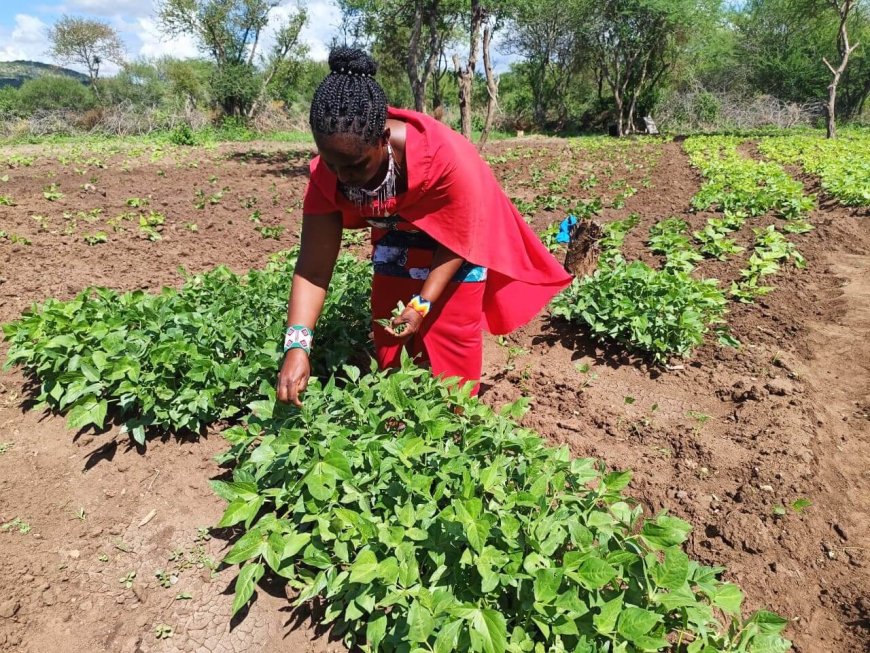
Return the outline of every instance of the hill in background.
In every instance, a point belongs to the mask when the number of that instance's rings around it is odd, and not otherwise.
[[[19,60],[8,62],[0,62],[0,88],[7,86],[19,87],[26,81],[47,75],[59,75],[73,78],[84,83],[88,81],[87,75],[60,66],[32,61]]]

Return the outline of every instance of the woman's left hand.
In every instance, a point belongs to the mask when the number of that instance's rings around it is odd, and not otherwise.
[[[419,332],[422,327],[424,318],[418,311],[410,307],[406,307],[404,311],[397,317],[392,320],[391,327],[384,328],[389,334],[397,338],[407,338]],[[408,325],[399,334],[393,329],[400,324]]]

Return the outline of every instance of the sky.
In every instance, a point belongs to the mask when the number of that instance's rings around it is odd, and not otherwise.
[[[168,40],[160,33],[155,17],[155,0],[0,0],[0,62],[22,59],[54,63],[46,53],[48,46],[46,34],[49,27],[65,14],[99,19],[107,22],[117,29],[124,41],[129,59],[152,58],[167,55],[183,58],[201,55],[191,37],[178,37]],[[332,37],[337,33],[341,17],[335,0],[281,0],[280,4],[274,11],[277,15],[290,13],[299,1],[307,8],[309,18],[302,35],[309,48],[310,57],[325,61]],[[493,62],[496,72],[503,72],[516,57],[501,55],[494,41]],[[119,68],[107,61],[101,69],[102,74],[113,75]],[[260,52],[265,52],[270,44],[268,29]],[[68,67],[84,72],[79,66]]]
[[[99,19],[107,22],[117,29],[124,41],[129,59],[167,55],[183,58],[200,55],[194,41],[188,37],[166,39],[159,31],[155,17],[155,2],[151,0],[0,0],[0,61],[23,59],[53,63],[46,53],[48,48],[46,30],[64,14]],[[305,0],[304,5],[308,8],[309,20],[303,32],[303,38],[310,48],[310,55],[316,59],[325,59],[328,53],[328,45],[340,24],[340,13],[334,0]],[[278,15],[291,11],[296,4],[295,0],[283,0],[274,11]],[[117,67],[106,62],[102,71],[109,76],[117,71]],[[266,33],[265,48],[270,45]],[[68,66],[79,71],[80,67]]]

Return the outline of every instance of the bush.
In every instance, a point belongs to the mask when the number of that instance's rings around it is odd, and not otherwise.
[[[629,263],[618,257],[610,262],[602,260],[593,276],[578,280],[552,301],[551,315],[585,325],[592,335],[600,339],[611,339],[637,351],[649,352],[657,362],[666,362],[670,355],[686,356],[702,343],[711,326],[724,323],[723,317],[727,301],[716,279],[696,280],[685,272],[676,270],[655,270],[639,260]]]
[[[266,269],[239,276],[222,267],[202,275],[187,277],[181,290],[167,288],[155,295],[139,291],[121,294],[104,288],[87,289],[70,301],[49,300],[24,314],[18,321],[2,326],[9,345],[7,366],[21,365],[41,383],[38,400],[67,415],[70,428],[79,429],[92,424],[101,429],[109,411],[125,419],[126,428],[138,443],[144,442],[147,429],[198,431],[216,420],[235,416],[255,397],[260,381],[274,382],[280,364],[288,294],[295,265],[295,252],[270,264]],[[317,341],[329,344],[315,349],[311,357],[316,373],[327,373],[366,347],[370,326],[368,304],[369,266],[346,255],[337,264],[326,306],[317,330]]]
[[[298,592],[297,606],[320,596],[326,602],[324,618],[352,649],[389,652],[411,651],[513,653],[539,651],[578,652],[683,650],[708,653],[745,651],[783,653],[790,644],[779,635],[788,621],[763,610],[744,621],[741,617],[742,592],[737,586],[717,579],[723,569],[701,566],[680,550],[691,528],[685,521],[663,514],[644,521],[641,508],[623,494],[631,472],[607,472],[592,459],[571,460],[567,447],[551,449],[534,433],[517,426],[509,417],[523,414],[522,403],[506,407],[500,416],[459,389],[451,389],[406,361],[401,371],[363,375],[355,368],[345,368],[346,379],[310,385],[301,411],[276,404],[271,386],[268,399],[254,403],[249,424],[225,432],[233,448],[223,459],[237,463],[232,482],[213,482],[216,492],[229,502],[219,527],[244,524],[244,531],[223,562],[242,565],[235,586],[234,613],[248,602],[267,569]]]
[[[19,92],[17,88],[12,86],[4,86],[0,88],[0,114],[15,115],[19,112],[20,104]]]
[[[170,142],[176,145],[185,146],[192,146],[198,144],[194,133],[190,126],[186,123],[181,123],[172,130],[169,135]]]
[[[92,91],[81,83],[69,77],[48,75],[26,81],[18,90],[18,98],[21,109],[29,113],[40,111],[65,110],[86,110],[94,107],[95,101]]]
[[[261,82],[260,75],[254,67],[244,64],[218,66],[210,73],[209,84],[212,98],[222,109],[227,116],[243,116],[253,104],[261,90]]]

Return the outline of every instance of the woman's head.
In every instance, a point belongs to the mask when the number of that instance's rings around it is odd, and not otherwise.
[[[361,50],[341,47],[332,50],[329,57],[330,73],[317,88],[310,108],[310,125],[322,158],[343,183],[361,187],[375,175],[383,162],[382,149],[389,134],[386,130],[387,98],[383,90],[374,78],[378,67],[373,59]]]

